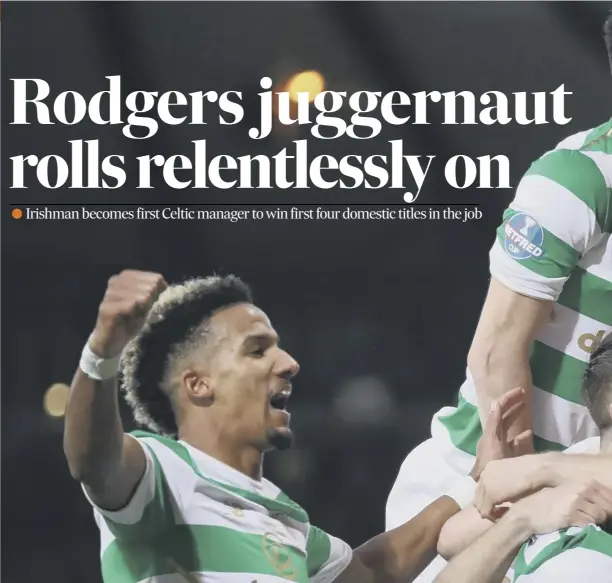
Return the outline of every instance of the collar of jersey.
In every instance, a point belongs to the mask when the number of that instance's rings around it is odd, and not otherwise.
[[[570,454],[581,454],[590,453],[594,454],[600,452],[600,436],[591,437],[576,443],[563,450],[563,453]]]
[[[194,471],[199,477],[216,486],[224,489],[262,506],[272,512],[283,514],[299,522],[305,523],[309,522],[308,514],[285,494],[281,491],[274,499],[227,482],[215,479],[202,473],[201,460],[205,460],[209,466],[212,462],[217,473],[221,471],[226,479],[236,482],[238,474],[243,477],[240,473],[219,461],[182,442],[152,433],[143,431],[133,431],[131,435],[142,438],[153,438],[163,444],[191,466]],[[198,456],[200,464],[195,462],[190,449]],[[250,478],[244,475],[244,483],[250,482]]]

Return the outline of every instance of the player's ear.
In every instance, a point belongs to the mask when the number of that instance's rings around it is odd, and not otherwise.
[[[202,405],[206,405],[212,403],[214,395],[209,377],[201,371],[193,369],[187,369],[181,373],[181,383],[183,388],[186,392],[189,399],[197,402]]]

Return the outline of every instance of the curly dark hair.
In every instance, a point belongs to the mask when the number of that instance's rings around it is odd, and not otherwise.
[[[585,403],[594,421],[602,433],[606,430],[612,428],[612,419],[610,413],[610,406],[612,402],[612,332],[609,332],[592,350],[584,378],[582,390]]]
[[[192,279],[170,286],[162,293],[151,309],[140,333],[128,344],[121,357],[121,380],[126,399],[132,409],[136,422],[155,432],[172,437],[177,436],[178,428],[170,396],[171,392],[167,377],[172,364],[189,353],[203,341],[208,333],[207,324],[210,317],[216,310],[244,302],[253,303],[250,288],[236,276],[230,275]]]

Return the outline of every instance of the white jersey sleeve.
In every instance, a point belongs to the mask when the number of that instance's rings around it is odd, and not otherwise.
[[[84,485],[83,489],[87,499],[93,507],[96,522],[103,533],[107,530],[117,539],[130,540],[142,540],[156,535],[175,522],[175,513],[188,504],[195,484],[194,475],[176,453],[152,437],[131,437],[138,440],[143,449],[146,459],[145,471],[135,491],[126,506],[118,510],[107,510],[99,507],[92,501]]]
[[[593,158],[592,153],[566,149],[559,149],[549,152],[533,163],[520,182],[513,201],[503,215],[503,221],[497,232],[497,238],[490,252],[490,274],[512,291],[540,299],[556,301],[565,283],[581,256],[598,242],[612,219],[612,213],[609,208],[608,184],[604,175]]]
[[[307,544],[307,562],[309,583],[330,583],[336,579],[346,568],[352,559],[352,550],[349,545],[343,541],[328,534],[316,527],[310,525]]]

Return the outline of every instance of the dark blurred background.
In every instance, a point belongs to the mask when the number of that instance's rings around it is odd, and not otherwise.
[[[465,224],[446,221],[241,222],[167,221],[131,222],[13,220],[11,207],[57,203],[222,203],[243,206],[256,203],[399,204],[403,191],[173,191],[158,180],[155,190],[138,192],[130,182],[119,191],[46,190],[32,185],[28,190],[11,190],[10,156],[27,153],[68,155],[68,139],[100,139],[103,155],[190,154],[190,140],[205,138],[216,154],[273,154],[307,133],[278,132],[261,143],[247,138],[248,119],[233,128],[220,125],[163,127],[153,139],[138,141],[122,138],[120,126],[10,126],[12,78],[44,78],[56,93],[74,89],[87,96],[106,88],[105,76],[121,74],[125,92],[136,90],[223,91],[234,89],[255,97],[260,77],[268,74],[278,83],[303,70],[319,71],[328,89],[393,91],[552,91],[564,82],[571,124],[564,126],[390,126],[376,140],[309,141],[310,155],[387,154],[388,140],[403,138],[405,153],[434,154],[443,161],[456,154],[510,156],[513,187],[531,161],[567,136],[609,119],[610,74],[600,30],[610,4],[597,2],[409,2],[251,2],[8,2],[2,5],[2,277],[2,579],[7,583],[99,583],[98,537],[89,506],[70,477],[62,454],[62,384],[69,384],[109,276],[126,267],[159,271],[170,281],[215,271],[243,275],[302,367],[291,406],[298,447],[267,459],[267,475],[309,511],[312,522],[356,546],[383,528],[385,500],[405,453],[429,435],[430,417],[442,404],[451,404],[463,379],[467,350],[487,286],[489,247],[512,190],[454,190],[446,184],[440,166],[428,175],[418,203],[467,202],[480,205],[482,220]],[[126,427],[134,428],[126,411]]]

